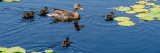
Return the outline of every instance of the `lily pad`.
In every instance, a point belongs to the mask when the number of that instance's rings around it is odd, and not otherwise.
[[[140,18],[143,17],[144,17],[148,14],[145,13],[139,13],[139,14],[135,16]]]
[[[156,8],[160,8],[160,5],[154,5],[151,7]]]
[[[7,48],[3,47],[0,47],[0,53],[6,53]]]
[[[133,11],[138,12],[148,12],[148,9],[133,9]]]
[[[6,51],[6,53],[26,53],[26,50],[20,47],[11,47],[10,49],[9,47]]]
[[[128,7],[120,6],[121,7],[117,7],[116,10],[119,11],[127,11],[131,9],[132,8]]]
[[[2,0],[5,2],[18,2],[22,0],[20,0]]]
[[[40,52],[30,52],[33,53],[42,53]]]
[[[160,8],[150,8],[149,10],[153,12],[160,12]]]
[[[126,11],[126,13],[131,14],[137,13],[134,11]]]
[[[114,20],[119,21],[127,21],[131,19],[127,17],[117,17],[115,18],[114,19]]]
[[[148,2],[144,1],[139,1],[135,3],[139,4],[144,5]]]
[[[53,53],[54,51],[49,49],[44,51],[47,53]]]
[[[154,3],[147,3],[146,5],[152,6],[156,4]]]
[[[145,5],[135,5],[131,6],[132,8],[141,9],[145,8]]]
[[[118,25],[123,26],[131,26],[135,25],[135,23],[131,21],[125,21],[121,22],[118,22]]]

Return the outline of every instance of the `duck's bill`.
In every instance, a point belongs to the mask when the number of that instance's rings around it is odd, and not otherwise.
[[[51,14],[47,14],[47,16],[53,16]]]
[[[85,9],[81,8],[79,9],[83,11]]]

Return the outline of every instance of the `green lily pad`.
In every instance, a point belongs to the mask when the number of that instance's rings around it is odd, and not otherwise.
[[[22,0],[20,0],[2,0],[5,2],[18,2]]]
[[[144,17],[148,14],[144,13],[139,13],[139,14],[134,16],[141,18],[142,17]]]
[[[6,51],[6,53],[16,53],[14,52],[21,53],[26,53],[26,50],[20,47],[10,47],[12,48],[8,48]]]
[[[132,8],[141,9],[145,8],[145,5],[135,5],[131,6]]]
[[[132,9],[129,7],[119,6],[121,7],[117,7],[116,10],[119,11],[127,11]]]
[[[147,3],[146,5],[152,6],[156,4],[154,3]]]
[[[2,47],[0,47],[0,53],[5,53],[7,49],[8,48]]]
[[[135,3],[139,4],[144,5],[148,2],[144,1],[139,1]]]
[[[118,25],[123,26],[131,26],[135,25],[135,23],[131,21],[125,21],[121,22],[118,22]]]
[[[131,19],[128,17],[117,17],[113,19],[120,22],[123,21],[127,21]]]
[[[40,52],[30,52],[33,53],[42,53]]]
[[[154,5],[151,7],[156,8],[160,8],[160,5]]]
[[[131,14],[137,13],[134,11],[126,11],[126,13]]]
[[[133,11],[138,12],[148,12],[148,9],[144,9],[136,8],[138,9],[133,9]]]
[[[160,17],[155,17],[157,18],[155,19],[160,21]]]
[[[49,49],[44,51],[47,53],[53,53],[54,51]]]
[[[149,15],[148,15],[144,17],[139,18],[146,21],[150,21],[155,20],[155,18]]]

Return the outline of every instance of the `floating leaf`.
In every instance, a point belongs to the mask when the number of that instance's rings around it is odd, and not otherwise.
[[[0,53],[6,53],[7,48],[3,47],[0,47]]]
[[[120,6],[121,7],[117,7],[116,10],[119,11],[127,11],[131,9],[132,8],[128,7]]]
[[[132,8],[141,9],[145,8],[145,5],[135,5],[131,6]]]
[[[135,3],[139,4],[144,5],[148,2],[144,1],[139,1]]]
[[[133,11],[138,12],[148,12],[148,9],[133,9]]]
[[[152,6],[156,4],[154,3],[148,3],[145,5],[149,5]]]
[[[126,11],[126,13],[131,14],[137,13],[134,11]]]
[[[42,53],[40,52],[30,52],[33,53]]]
[[[9,47],[6,51],[6,53],[26,53],[26,50],[20,47],[11,47],[10,49]]]
[[[22,0],[20,0],[2,0],[5,2],[18,2]]]
[[[44,51],[47,53],[53,53],[54,51],[49,49]]]
[[[131,26],[135,25],[135,23],[131,21],[125,21],[121,22],[118,22],[118,25],[123,26]]]
[[[146,13],[139,13],[139,14],[135,16],[137,17],[144,17],[148,14]]]
[[[117,17],[115,18],[114,19],[114,20],[119,21],[127,21],[131,19],[127,17]]]

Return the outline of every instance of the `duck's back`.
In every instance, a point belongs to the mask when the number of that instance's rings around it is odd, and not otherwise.
[[[53,16],[59,18],[73,18],[73,13],[71,11],[63,10],[57,10],[53,11]]]

